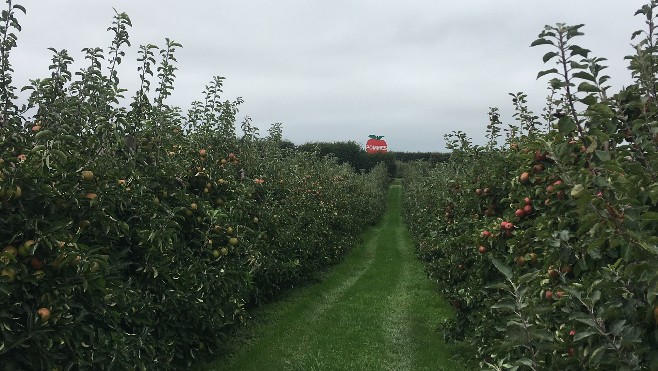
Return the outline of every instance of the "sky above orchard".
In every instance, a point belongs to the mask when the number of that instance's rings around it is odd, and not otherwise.
[[[264,135],[272,123],[283,122],[284,137],[298,144],[313,141],[354,141],[364,144],[370,134],[383,135],[392,151],[445,151],[444,134],[460,129],[483,145],[489,107],[499,107],[504,125],[513,122],[510,92],[527,92],[531,109],[540,114],[547,95],[547,78],[536,80],[537,71],[548,69],[541,61],[547,47],[528,47],[547,23],[586,24],[577,44],[593,51],[591,56],[606,57],[612,93],[632,82],[624,57],[632,53],[630,34],[645,25],[643,19],[632,14],[646,2],[637,0],[563,0],[541,1],[513,0],[409,1],[342,0],[325,1],[313,0],[201,0],[191,1],[169,0],[94,0],[35,0],[17,2],[27,8],[27,14],[18,17],[23,30],[18,34],[18,47],[11,56],[18,88],[28,84],[30,79],[47,77],[51,54],[46,48],[67,49],[74,59],[73,72],[85,66],[82,47],[101,47],[107,51],[113,35],[108,30],[115,10],[128,13],[134,26],[129,30],[131,45],[119,70],[121,85],[130,97],[138,88],[137,51],[140,44],[163,45],[166,37],[182,44],[176,55],[178,62],[174,92],[167,102],[186,111],[192,101],[202,99],[202,91],[215,75],[225,77],[224,99],[243,97],[239,119],[249,116]]]

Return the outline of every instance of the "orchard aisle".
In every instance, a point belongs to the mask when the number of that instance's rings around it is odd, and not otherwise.
[[[450,316],[450,309],[440,297],[424,272],[422,263],[415,258],[412,245],[400,216],[400,185],[393,185],[389,192],[388,209],[380,224],[367,233],[364,245],[354,249],[343,263],[334,268],[322,283],[299,289],[277,302],[265,306],[257,312],[250,333],[241,337],[242,341],[236,345],[229,359],[221,358],[205,368],[210,370],[463,370],[454,359],[455,350],[444,343],[437,327],[441,320]]]

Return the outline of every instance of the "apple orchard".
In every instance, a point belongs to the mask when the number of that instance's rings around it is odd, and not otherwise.
[[[125,13],[117,13],[109,30],[112,37],[110,49],[90,48],[82,51],[86,66],[80,71],[69,71],[73,58],[66,50],[53,50],[51,67],[24,89],[30,94],[27,107],[18,107],[10,59],[25,8],[10,1],[1,16],[0,143],[0,329],[0,370],[187,369],[196,361],[215,356],[232,331],[250,318],[247,309],[314,277],[318,271],[341,260],[365,228],[374,223],[383,212],[387,187],[386,169],[380,164],[364,175],[334,160],[283,147],[281,127],[274,124],[263,137],[248,120],[235,121],[241,101],[221,98],[223,78],[214,77],[186,115],[166,102],[175,81],[175,55],[181,45],[168,38],[163,46],[143,45],[137,49],[139,90],[132,93],[129,107],[118,105],[122,91],[115,69],[130,46],[128,32],[132,22]]]
[[[490,109],[486,146],[473,145],[464,132],[454,132],[445,137],[452,152],[450,161],[432,168],[420,162],[409,167],[404,181],[406,222],[418,244],[417,250],[446,299],[450,301],[457,315],[441,327],[448,341],[465,341],[476,347],[479,363],[485,369],[570,370],[596,369],[615,370],[658,369],[658,167],[658,86],[654,26],[658,2],[652,1],[635,13],[647,23],[647,29],[632,34],[637,53],[628,57],[635,83],[615,93],[610,92],[604,58],[592,56],[589,50],[577,44],[583,25],[547,25],[531,46],[547,49],[543,59],[548,66],[537,78],[548,78],[551,94],[541,117],[529,110],[525,93],[510,94],[516,123],[505,130],[497,108]]]
[[[530,111],[525,93],[511,94],[515,124],[505,126],[496,107],[489,110],[486,145],[474,145],[465,133],[457,131],[445,136],[451,153],[447,162],[397,162],[397,173],[380,164],[365,172],[326,156],[285,146],[280,125],[274,125],[262,136],[248,118],[237,121],[241,99],[226,100],[221,94],[224,78],[214,76],[187,112],[168,104],[176,76],[176,52],[183,46],[168,38],[163,45],[144,44],[131,50],[129,15],[117,12],[109,29],[110,48],[86,48],[76,58],[86,63],[80,71],[70,71],[75,56],[53,48],[49,71],[39,71],[23,90],[30,96],[20,107],[11,62],[26,8],[10,0],[0,15],[0,278],[0,368],[10,370],[185,369],[204,359],[217,357],[236,329],[250,319],[251,309],[296,286],[315,279],[317,272],[339,262],[384,212],[391,171],[402,179],[405,220],[428,274],[455,311],[435,335],[474,349],[464,354],[486,370],[658,370],[658,86],[655,25],[658,1],[650,1],[635,14],[647,27],[631,35],[635,53],[627,58],[634,83],[616,92],[610,91],[604,59],[577,44],[584,25],[547,25],[531,46],[545,49],[546,68],[537,77],[548,81],[551,93],[540,116]],[[130,93],[120,87],[117,67],[130,51],[136,54],[138,90]],[[388,152],[383,136],[371,135],[365,146],[366,153]]]

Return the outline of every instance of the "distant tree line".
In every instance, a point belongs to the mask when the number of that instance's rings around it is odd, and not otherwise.
[[[320,156],[331,156],[336,158],[339,163],[347,163],[357,170],[368,172],[382,161],[386,166],[390,177],[398,177],[398,163],[404,163],[423,160],[431,164],[447,161],[450,155],[449,153],[429,152],[392,152],[373,154],[368,154],[361,145],[353,141],[346,142],[309,142],[295,147],[298,150],[309,152],[316,152]],[[287,142],[283,142],[282,145],[289,148],[295,148],[294,144]]]

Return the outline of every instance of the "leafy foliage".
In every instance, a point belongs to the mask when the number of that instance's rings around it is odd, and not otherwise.
[[[300,145],[296,148],[302,151],[317,153],[320,156],[327,156],[334,157],[340,163],[346,163],[356,170],[369,172],[379,164],[384,163],[388,171],[389,178],[400,177],[400,173],[404,171],[405,163],[414,161],[425,160],[432,164],[443,162],[449,158],[449,155],[445,153],[401,152],[395,152],[377,153],[369,154],[357,143],[353,141],[346,142],[335,142],[331,143],[323,142],[313,142]]]
[[[575,44],[583,26],[547,26],[532,45],[550,48],[542,60],[555,66],[539,73],[539,77],[548,76],[552,93],[541,119],[526,108],[524,93],[512,94],[517,124],[504,130],[496,109],[492,109],[488,129],[489,145],[473,146],[465,133],[457,132],[447,136],[454,152],[449,162],[434,169],[421,164],[409,169],[405,187],[406,219],[416,239],[418,253],[427,263],[430,276],[439,283],[457,311],[455,320],[445,325],[447,338],[475,343],[481,365],[489,369],[569,369],[658,369],[658,228],[658,194],[656,189],[658,158],[658,133],[655,83],[656,73],[654,17],[658,2],[652,1],[636,14],[644,16],[649,30],[636,32],[633,37],[644,36],[636,46],[637,54],[627,58],[636,83],[610,96],[603,58],[590,57],[590,51]],[[502,148],[497,145],[500,132],[506,134]]]
[[[248,118],[240,124],[241,134],[237,134],[236,118],[241,100],[229,101],[221,98],[222,78],[216,76],[204,91],[204,101],[195,102],[187,114],[165,102],[174,88],[176,52],[182,46],[169,38],[161,49],[149,43],[138,50],[140,87],[127,108],[119,105],[123,94],[115,68],[126,56],[130,18],[118,11],[109,30],[114,37],[107,54],[100,47],[82,50],[88,66],[76,72],[69,69],[74,59],[64,50],[54,50],[49,74],[24,89],[30,92],[27,108],[20,110],[15,106],[8,56],[16,40],[12,30],[20,30],[14,11],[25,9],[8,1],[0,32],[5,47],[0,54],[0,102],[4,119],[0,128],[0,306],[0,368],[9,370],[136,369],[177,369],[216,351],[226,339],[231,327],[248,319],[247,307],[258,303],[287,288],[313,277],[318,270],[339,260],[367,225],[373,224],[383,212],[387,186],[386,171],[382,164],[366,175],[331,160],[283,148],[280,125],[273,125],[267,137],[260,137]],[[155,90],[151,92],[151,79],[156,79]]]

